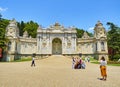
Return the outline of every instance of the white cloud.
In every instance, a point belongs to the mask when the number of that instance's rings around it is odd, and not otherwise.
[[[92,27],[88,28],[88,30],[89,32],[93,32],[94,31],[94,27]]]
[[[94,27],[90,27],[88,30],[90,31],[94,29]]]
[[[6,11],[8,8],[4,8],[0,7],[0,12]]]

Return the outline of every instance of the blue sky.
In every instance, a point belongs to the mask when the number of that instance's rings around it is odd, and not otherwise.
[[[18,21],[24,21],[26,22],[32,20],[36,22],[44,27],[49,27],[49,25],[53,25],[56,22],[58,22],[66,27],[73,26],[80,28],[81,28],[88,31],[92,31],[93,26],[94,27],[98,20],[100,20],[103,24],[106,29],[108,29],[108,27],[106,25],[107,22],[112,22],[117,25],[120,26],[120,0],[0,0],[0,13],[2,14],[3,18],[11,19],[14,18]]]

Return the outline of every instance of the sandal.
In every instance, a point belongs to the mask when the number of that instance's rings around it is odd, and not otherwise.
[[[100,78],[100,80],[105,80],[102,78]]]

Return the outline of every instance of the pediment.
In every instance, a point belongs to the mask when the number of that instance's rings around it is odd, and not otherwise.
[[[50,29],[56,30],[60,30],[64,29],[63,25],[62,27],[57,21],[54,25],[50,26]]]
[[[84,32],[83,36],[81,37],[84,39],[88,39],[89,38],[89,34],[88,36],[87,32]]]

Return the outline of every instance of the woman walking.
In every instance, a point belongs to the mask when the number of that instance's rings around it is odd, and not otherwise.
[[[100,63],[100,67],[102,79],[100,80],[106,80],[107,78],[106,68],[107,62],[104,57],[102,57]]]

